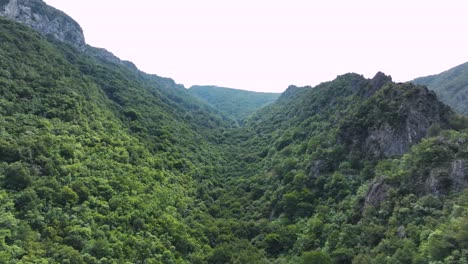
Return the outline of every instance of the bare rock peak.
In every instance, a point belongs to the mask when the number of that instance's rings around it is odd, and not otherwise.
[[[65,13],[50,6],[41,0],[0,0],[0,16],[23,24],[39,32],[44,35],[51,35],[60,41],[66,43],[91,56],[97,59],[112,63],[124,65],[133,70],[137,70],[136,66],[129,62],[120,60],[117,56],[106,50],[101,48],[95,48],[86,44],[82,28],[78,23]]]
[[[64,13],[48,5],[41,0],[0,0],[0,16],[10,19],[30,27],[45,35],[53,35],[56,39],[69,44],[81,50],[84,50],[86,46],[84,35],[80,25],[70,17]]]

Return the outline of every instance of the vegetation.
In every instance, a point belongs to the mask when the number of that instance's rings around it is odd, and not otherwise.
[[[222,129],[231,126],[204,106],[192,100],[183,87],[178,87],[169,80],[153,76],[144,76],[122,66],[100,62],[80,54],[69,47],[59,43],[51,44],[37,34],[18,24],[0,20],[0,96],[0,146],[1,218],[0,230],[1,259],[12,263],[38,261],[50,263],[90,263],[119,261],[156,263],[193,262],[210,252],[206,246],[208,240],[195,220],[207,218],[193,198],[197,196],[197,182],[210,181],[224,163],[222,153],[211,146],[222,139]]]
[[[191,94],[197,97],[217,110],[223,115],[239,122],[240,122],[261,108],[275,101],[281,94],[274,93],[255,92],[235,89],[212,86],[193,86],[188,90]]]
[[[0,20],[0,263],[380,263],[468,263],[468,199],[466,166],[468,157],[468,118],[455,114],[424,87],[408,84],[395,84],[383,73],[370,80],[356,74],[347,74],[313,88],[290,87],[278,100],[245,119],[241,127],[193,97],[188,91],[171,80],[139,72],[134,68],[98,60],[83,54],[64,44],[43,37],[16,23]]]
[[[429,88],[435,91],[442,101],[457,111],[463,114],[468,114],[468,62],[441,73],[440,74],[423,77],[413,80],[414,83],[422,85],[425,85]]]

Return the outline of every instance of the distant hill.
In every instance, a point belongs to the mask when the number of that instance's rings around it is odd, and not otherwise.
[[[188,90],[191,94],[201,99],[213,107],[226,116],[238,121],[242,120],[259,109],[275,101],[280,95],[279,93],[268,93],[248,91],[236,89],[213,86],[193,86]]]
[[[439,74],[418,78],[412,81],[414,84],[426,85],[430,89],[435,91],[440,99],[442,101],[461,113],[468,114],[468,62],[443,72]]]

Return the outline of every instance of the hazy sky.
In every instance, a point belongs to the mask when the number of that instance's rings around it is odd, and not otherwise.
[[[348,72],[356,72],[370,78],[378,71],[383,71],[397,81],[406,81],[418,77],[437,73],[468,61],[468,1],[464,0],[353,0],[282,0],[165,0],[44,0],[49,4],[69,14],[82,26],[88,45],[105,48],[121,58],[132,61],[143,71],[169,77],[186,86],[207,84],[258,91],[282,91],[290,85],[314,85]]]

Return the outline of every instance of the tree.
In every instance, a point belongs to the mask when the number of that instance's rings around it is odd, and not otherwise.
[[[454,248],[454,245],[450,242],[448,237],[443,235],[437,231],[440,231],[438,230],[430,236],[427,247],[428,247],[428,252],[432,259],[437,260],[442,260],[449,255]]]
[[[8,165],[5,170],[5,187],[9,189],[17,190],[21,190],[24,189],[29,186],[32,182],[32,177],[28,168],[26,164],[19,162],[15,162],[15,163]]]
[[[319,251],[311,251],[309,252],[304,252],[301,257],[301,263],[304,264],[332,264],[332,260],[330,256],[327,254],[323,252]]]

